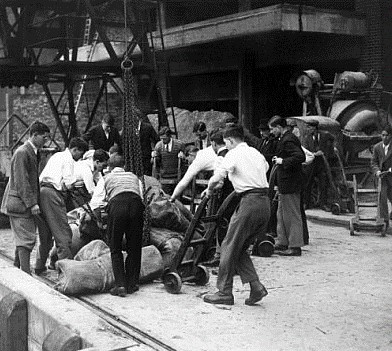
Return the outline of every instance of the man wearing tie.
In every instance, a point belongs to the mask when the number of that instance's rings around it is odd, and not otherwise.
[[[25,143],[16,150],[11,160],[11,170],[10,177],[3,198],[1,207],[1,211],[9,216],[12,230],[16,247],[15,265],[26,273],[31,274],[30,269],[30,255],[35,245],[37,236],[36,231],[37,225],[35,216],[41,213],[39,202],[39,182],[38,178],[39,150],[43,147],[49,136],[49,128],[44,124],[40,122],[34,122],[30,128],[30,137]]]
[[[374,146],[374,150],[373,155],[371,161],[371,167],[377,178],[379,178],[381,182],[380,207],[380,213],[388,228],[389,224],[388,205],[388,200],[392,203],[392,175],[391,171],[392,163],[392,149],[391,145],[392,135],[392,127],[388,125],[383,128],[381,135],[382,140]]]
[[[170,128],[165,126],[159,132],[160,141],[156,145],[152,154],[153,160],[155,157],[156,166],[159,170],[160,178],[162,180],[169,180],[174,182],[162,183],[162,188],[165,193],[171,195],[175,187],[175,181],[179,181],[181,169],[179,169],[179,163],[182,167],[182,160],[184,157],[185,146],[182,142],[171,137],[173,133]]]

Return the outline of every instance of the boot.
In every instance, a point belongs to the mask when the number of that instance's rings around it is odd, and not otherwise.
[[[16,249],[18,249],[18,253],[20,264],[20,269],[30,275],[31,275],[30,264],[30,257],[31,251],[24,247],[20,246]]]
[[[14,256],[14,261],[13,265],[18,268],[20,268],[20,263],[18,249],[16,246]]]

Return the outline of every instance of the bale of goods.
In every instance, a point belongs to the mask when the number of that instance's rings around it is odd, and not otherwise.
[[[158,228],[164,228],[179,232],[185,232],[188,227],[190,223],[189,217],[190,219],[191,214],[186,213],[189,212],[184,206],[180,206],[178,200],[174,203],[170,202],[168,197],[164,195],[159,195],[155,200],[151,202],[150,206],[151,214],[151,226]]]
[[[183,238],[183,234],[167,229],[160,228],[156,228],[152,227],[150,233],[150,243],[156,247],[157,247],[160,252],[162,256],[164,268],[169,268],[173,260],[181,245]]]
[[[54,287],[59,292],[69,295],[75,295],[105,292],[114,286],[114,276],[112,267],[109,247],[102,240],[95,240],[83,247],[77,254],[74,260],[66,259],[57,261],[57,268],[59,272],[59,279],[57,283]],[[162,275],[163,269],[163,259],[158,249],[154,246],[150,245],[143,248],[142,251],[140,282],[147,282],[158,278]]]

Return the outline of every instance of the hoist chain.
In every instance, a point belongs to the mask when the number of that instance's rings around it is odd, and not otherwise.
[[[143,186],[143,199],[145,207],[144,215],[143,236],[143,245],[148,245],[150,241],[151,215],[145,187],[145,183],[141,149],[139,123],[141,116],[136,101],[136,84],[131,71],[132,67],[122,63],[124,88],[123,113],[123,132],[122,136],[123,140],[123,149],[125,161],[125,170],[130,171],[137,175],[141,181]]]

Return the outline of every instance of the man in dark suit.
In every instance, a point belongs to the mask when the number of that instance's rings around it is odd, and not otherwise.
[[[272,158],[275,154],[276,147],[278,140],[270,131],[269,127],[267,123],[261,123],[259,126],[259,130],[261,138],[258,139],[260,140],[256,143],[255,147],[260,153],[264,155],[265,158],[269,164],[269,169],[267,173],[267,179],[268,179],[273,165],[272,162]]]
[[[150,176],[152,175],[152,170],[151,153],[153,149],[157,143],[160,139],[157,133],[153,127],[149,122],[139,121],[139,133],[141,149],[143,162],[143,166],[144,174]]]
[[[103,117],[101,124],[93,127],[81,137],[86,141],[91,144],[91,148],[97,150],[102,149],[108,152],[113,145],[117,145],[121,150],[121,138],[118,130],[114,125],[114,117],[106,113]]]
[[[10,177],[3,198],[1,207],[1,211],[9,216],[11,227],[16,245],[16,260],[23,271],[30,274],[30,256],[36,242],[36,223],[35,216],[40,213],[39,200],[39,181],[38,176],[39,150],[42,148],[49,136],[49,128],[44,124],[40,122],[34,122],[30,128],[30,137],[25,143],[16,150],[11,160],[11,170]]]
[[[315,157],[314,161],[309,165],[305,167],[305,174],[307,181],[306,189],[311,189],[313,181],[317,176],[319,183],[320,199],[319,204],[320,208],[326,211],[330,210],[328,206],[328,187],[329,187],[325,160],[331,166],[335,161],[336,157],[334,153],[334,141],[335,139],[333,135],[327,131],[319,131],[318,127],[319,121],[311,120],[307,122],[308,134],[303,143],[304,148],[313,153]],[[304,200],[306,206],[310,207],[310,191],[308,191]]]
[[[303,225],[300,208],[301,204],[300,200],[302,187],[302,180],[303,176],[302,169],[302,164],[305,160],[305,155],[301,147],[300,141],[291,131],[285,119],[276,116],[270,120],[269,124],[271,131],[276,137],[280,137],[276,150],[276,155],[272,160],[277,165],[275,183],[278,189],[279,198],[277,214],[277,241],[275,249],[278,254],[286,256],[301,256],[301,248],[304,244],[303,233]]]
[[[193,135],[194,133],[197,139],[194,142],[194,146],[195,146],[200,150],[204,149],[211,145],[210,137],[208,132],[207,129],[205,122],[201,121],[199,121],[194,123],[193,130]]]
[[[378,178],[381,182],[380,207],[380,214],[382,218],[383,218],[388,228],[389,224],[388,205],[388,200],[392,203],[392,147],[391,143],[392,137],[392,127],[388,125],[383,128],[381,135],[382,141],[376,144],[374,147],[373,155],[371,160],[371,164],[373,171]]]

